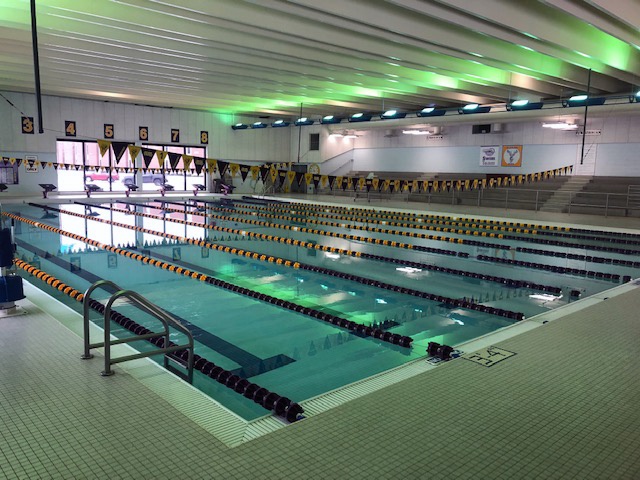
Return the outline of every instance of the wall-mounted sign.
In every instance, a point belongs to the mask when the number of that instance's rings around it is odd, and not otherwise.
[[[115,134],[114,129],[114,124],[104,124],[104,138],[107,139],[113,139]]]
[[[70,137],[76,137],[76,121],[65,121],[65,136]]]
[[[25,134],[34,134],[34,118],[32,117],[23,116],[22,118],[21,116],[21,125],[22,133]]]
[[[489,167],[499,166],[499,158],[500,146],[496,145],[492,145],[490,146],[484,146],[480,147],[480,166]]]
[[[180,133],[179,129],[171,129],[171,142],[174,143],[179,143],[180,141]]]
[[[208,131],[201,131],[200,134],[200,143],[203,144],[208,144]]]
[[[502,149],[502,166],[509,167],[520,167],[522,164],[522,153],[523,145],[505,145]]]
[[[144,141],[148,140],[149,136],[148,127],[146,126],[139,126],[139,140]]]

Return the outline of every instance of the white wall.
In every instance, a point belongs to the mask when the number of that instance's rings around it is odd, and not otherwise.
[[[290,155],[290,133],[288,129],[232,130],[230,126],[237,122],[252,123],[258,119],[201,111],[158,107],[51,96],[42,96],[44,133],[25,134],[21,130],[21,111],[37,120],[36,102],[34,94],[2,92],[5,97],[14,104],[15,109],[0,97],[0,155],[21,158],[29,154],[37,155],[39,161],[55,161],[56,140],[74,139],[65,135],[65,120],[76,121],[78,139],[94,140],[104,138],[104,124],[114,124],[115,141],[126,141],[139,144],[139,126],[146,126],[149,130],[148,142],[171,144],[171,128],[180,129],[180,145],[203,146],[200,142],[200,131],[208,131],[209,139],[207,157],[238,162],[287,162]],[[56,183],[56,171],[51,168],[35,173],[28,173],[20,166],[19,185],[11,186],[12,194],[21,194],[39,192],[38,183]]]
[[[443,139],[430,139],[426,136],[398,135],[388,137],[389,129],[360,130],[360,138],[355,140],[353,171],[383,171],[502,173],[530,173],[579,163],[583,138],[572,131],[560,131],[542,128],[540,121],[514,123],[502,123],[500,133],[482,134],[471,134],[472,125],[446,125],[442,127]],[[596,150],[596,175],[613,176],[640,176],[640,114],[614,116],[588,119],[587,130],[599,130],[601,134],[585,136],[585,151]],[[523,145],[523,158],[522,167],[479,167],[480,147],[486,145]]]

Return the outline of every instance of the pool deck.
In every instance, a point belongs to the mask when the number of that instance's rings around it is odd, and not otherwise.
[[[511,338],[491,344],[516,354],[487,367],[463,357],[332,409],[232,447],[215,437],[206,425],[207,410],[195,415],[175,407],[151,386],[120,366],[113,377],[101,378],[99,358],[81,362],[82,341],[68,321],[60,323],[35,305],[36,297],[18,302],[24,315],[0,318],[0,478],[15,479],[167,479],[171,478],[216,479],[399,479],[403,478],[448,479],[640,479],[640,346],[640,323],[635,312],[640,311],[640,289],[628,284],[615,297],[602,293],[584,308]],[[362,207],[395,208],[467,215],[510,218],[556,224],[640,229],[640,219],[570,215],[389,202],[364,203],[342,198],[312,196],[308,199]],[[58,319],[58,310],[46,310]]]

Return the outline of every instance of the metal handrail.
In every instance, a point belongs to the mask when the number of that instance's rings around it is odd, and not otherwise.
[[[170,368],[168,354],[180,350],[188,349],[189,355],[186,363],[187,375],[182,377],[191,384],[193,380],[194,346],[193,336],[190,331],[177,320],[136,292],[129,290],[125,290],[109,280],[100,280],[89,287],[85,293],[83,303],[84,353],[81,358],[88,359],[93,357],[89,349],[104,347],[105,369],[101,372],[101,376],[109,376],[114,373],[111,369],[111,365],[135,359],[148,357],[164,353],[164,367],[176,373],[180,373]],[[163,324],[163,332],[155,332],[118,339],[111,339],[111,315],[113,303],[121,297],[128,299],[133,305],[153,316]],[[106,303],[104,314],[104,342],[90,343],[89,332],[89,306],[91,293],[98,288],[115,291]],[[165,339],[165,347],[111,359],[111,346],[158,337],[162,335]],[[188,340],[186,344],[169,346],[169,324],[174,328],[185,334]]]

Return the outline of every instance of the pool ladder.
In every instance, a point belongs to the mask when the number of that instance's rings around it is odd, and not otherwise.
[[[187,328],[159,307],[134,291],[123,289],[111,281],[105,280],[100,280],[91,285],[84,294],[83,306],[84,353],[80,358],[85,359],[93,358],[90,349],[104,347],[104,353],[105,369],[101,372],[102,376],[114,375],[110,365],[131,360],[164,354],[164,367],[189,383],[193,382],[194,343],[192,334]],[[111,316],[113,303],[120,298],[128,300],[130,304],[151,315],[160,321],[164,329],[160,332],[152,332],[119,339],[111,338]],[[104,342],[90,343],[89,322],[89,315],[91,299],[91,295],[98,287],[112,293],[105,305],[104,316]],[[110,349],[113,345],[129,343],[136,341],[160,337],[164,336],[164,347],[145,352],[112,358]],[[187,343],[179,345],[170,346],[169,335],[170,326],[187,336]],[[189,357],[185,360],[174,355],[173,352],[186,349]],[[173,366],[170,361],[177,363],[182,367],[182,371]]]

